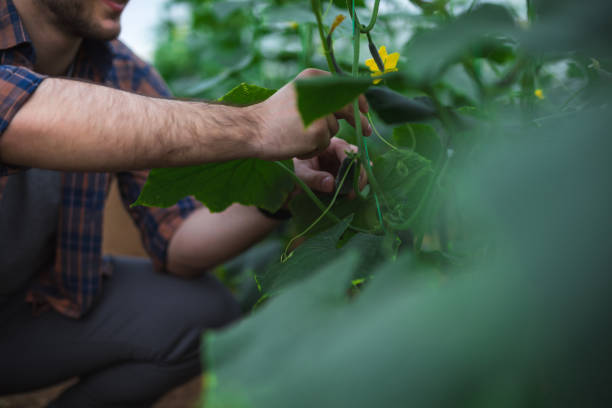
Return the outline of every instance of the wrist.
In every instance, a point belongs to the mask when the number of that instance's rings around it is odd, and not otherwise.
[[[251,125],[251,132],[247,133],[249,134],[248,140],[243,140],[248,149],[250,157],[261,159],[265,159],[265,142],[264,144],[266,122],[263,113],[264,108],[263,103],[256,104],[240,108],[243,112],[241,113],[247,117],[245,122]]]

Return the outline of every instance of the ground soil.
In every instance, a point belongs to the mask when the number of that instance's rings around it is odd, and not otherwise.
[[[0,397],[0,408],[43,408],[64,390],[77,381],[71,380],[60,384],[33,392],[22,394],[18,394],[5,397]],[[195,406],[199,398],[201,387],[201,376],[187,383],[182,386],[178,387],[167,394],[157,403],[152,408],[180,408],[185,407],[189,408]]]

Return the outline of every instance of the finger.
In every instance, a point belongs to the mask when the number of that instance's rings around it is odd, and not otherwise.
[[[330,173],[306,167],[302,167],[297,174],[304,183],[313,190],[327,193],[331,193],[334,188],[334,177]]]
[[[297,78],[305,78],[319,76],[330,75],[330,73],[326,71],[314,68],[309,68],[304,70],[297,75]]]
[[[362,113],[366,114],[369,110],[369,105],[365,96],[364,94],[360,95],[358,100],[359,102],[359,109]]]
[[[358,186],[358,190],[361,191],[364,189],[367,184],[367,177],[364,166],[360,166],[359,175]],[[357,196],[356,191],[352,189],[349,193],[347,197],[350,200],[354,200]]]
[[[367,117],[365,115],[361,114],[360,115],[361,125],[363,132],[364,136],[370,136],[372,133],[372,128]]]
[[[352,106],[348,106],[339,111],[335,112],[335,117],[339,119],[344,119],[348,121],[351,126],[355,127],[355,122],[354,117],[353,110]],[[360,117],[362,132],[365,136],[370,136],[372,133],[372,129],[369,122],[368,118],[364,115],[360,113]]]
[[[364,189],[368,182],[367,174],[365,170],[364,166],[360,166],[359,185],[359,191],[361,191]]]
[[[343,139],[335,137],[331,139],[330,147],[333,152],[335,156],[340,162],[347,157],[347,151],[355,152],[358,150],[357,146],[352,145],[347,142]]]
[[[326,146],[322,148],[317,148],[314,150],[310,152],[300,155],[296,156],[297,159],[304,160],[312,159],[318,156],[324,151],[326,150]]]
[[[315,157],[320,155],[321,153],[326,151],[330,144],[331,143],[329,134],[327,134],[327,136],[321,140],[319,146],[318,146],[313,150],[307,153],[300,155],[296,157],[301,160],[311,159]]]
[[[329,115],[325,117],[329,131],[329,136],[333,136],[337,134],[339,130],[339,125],[338,121],[335,116],[331,115]]]
[[[335,126],[339,128],[337,121],[334,123],[329,122],[327,117],[316,121],[310,126],[310,130],[312,133],[311,137],[314,137],[315,141],[314,149],[306,153],[297,156],[297,158],[304,160],[316,156],[327,149],[330,144],[330,140],[332,136],[330,134],[330,127]]]

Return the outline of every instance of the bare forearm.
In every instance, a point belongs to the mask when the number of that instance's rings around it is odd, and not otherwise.
[[[260,240],[278,225],[278,221],[273,220],[262,215],[256,208],[236,204],[221,213],[211,213],[207,208],[201,208],[187,218],[171,239],[168,250],[167,269],[173,274],[186,277],[195,277],[237,255]]]
[[[79,171],[115,171],[186,165],[256,156],[259,124],[253,108],[238,108],[212,104],[152,98],[82,82],[52,78],[44,80],[26,104],[22,107],[0,139],[0,161],[9,164],[58,170]]]

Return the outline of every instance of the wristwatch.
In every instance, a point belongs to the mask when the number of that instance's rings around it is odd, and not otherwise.
[[[289,210],[281,208],[275,212],[271,212],[266,210],[262,208],[257,207],[260,212],[267,217],[272,219],[279,220],[286,220],[292,217],[292,213]]]

